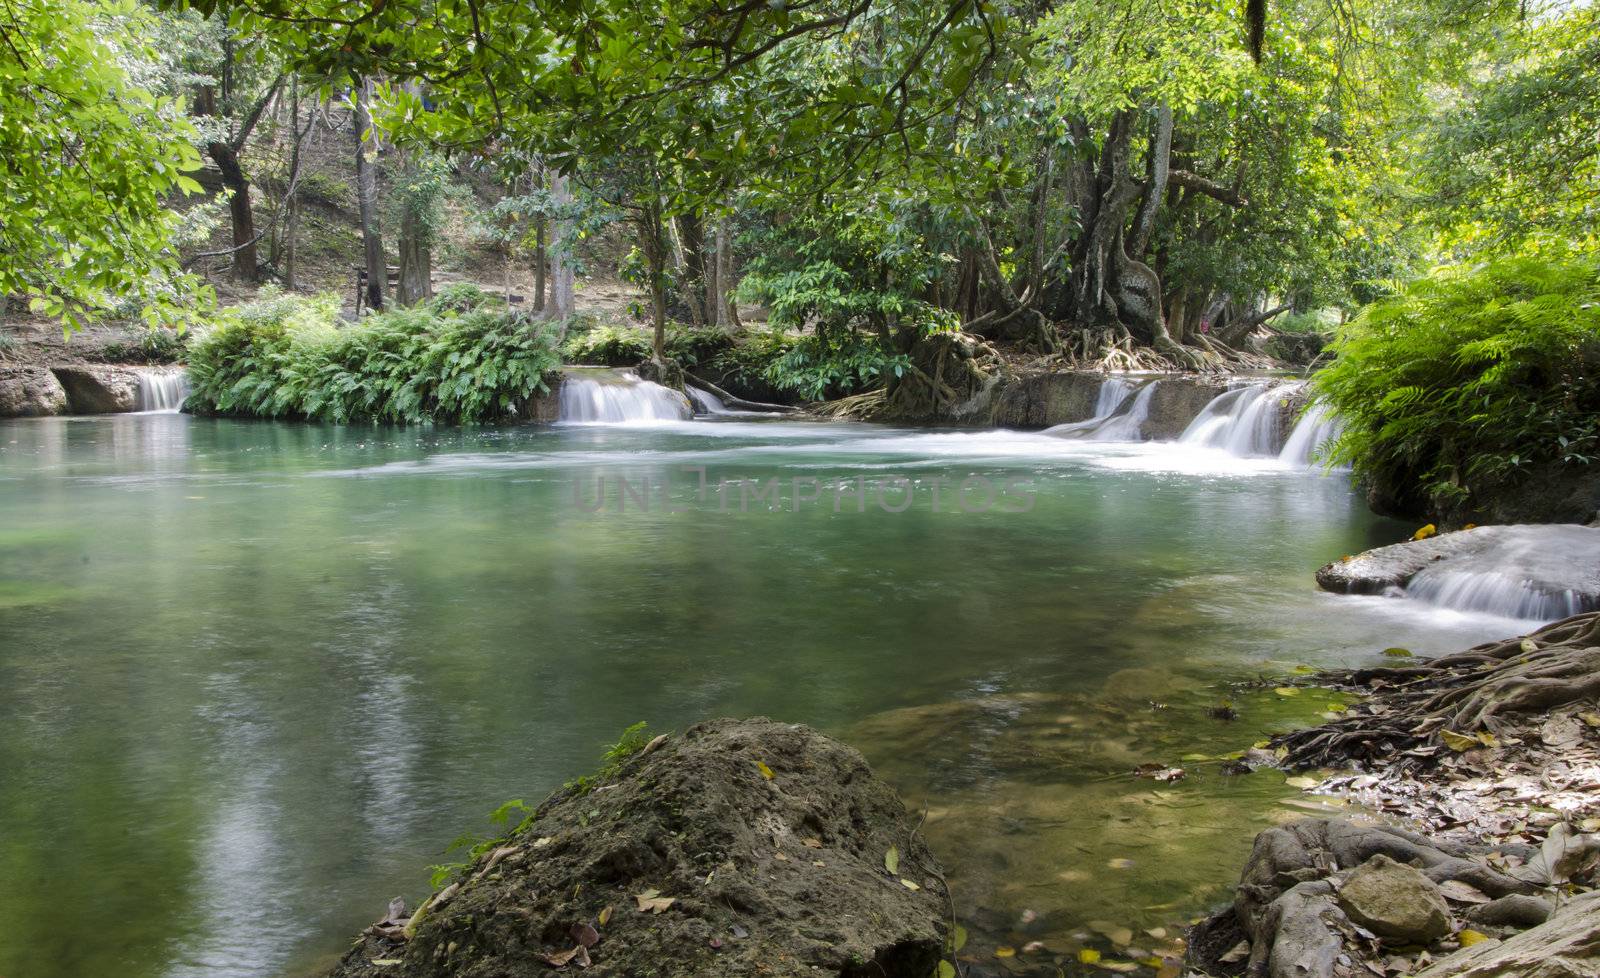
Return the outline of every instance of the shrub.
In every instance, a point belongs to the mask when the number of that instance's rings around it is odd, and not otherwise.
[[[651,336],[644,331],[624,326],[602,325],[583,332],[571,332],[562,347],[563,360],[570,363],[615,366],[630,366],[649,358],[652,351]]]
[[[263,417],[297,417],[324,421],[443,422],[487,421],[517,414],[531,397],[548,390],[546,378],[560,363],[546,326],[503,311],[481,308],[457,313],[431,304],[373,315],[343,329],[337,326],[338,299],[326,294],[312,299],[274,295],[242,308],[197,339],[190,349],[191,407],[197,411]]]
[[[190,334],[163,327],[147,328],[134,339],[106,344],[99,353],[107,362],[127,364],[165,364],[179,362],[184,358]]]
[[[1346,422],[1345,434],[1333,447],[1333,462],[1345,462],[1391,498],[1415,500],[1434,513],[1472,513],[1495,494],[1522,485],[1533,471],[1589,465],[1600,450],[1600,258],[1519,256],[1475,267],[1444,269],[1365,309],[1340,335],[1335,344],[1337,361],[1316,376],[1315,385]]]
[[[847,332],[840,336],[812,335],[797,340],[765,368],[764,377],[777,388],[792,391],[809,400],[841,397],[869,389],[890,376],[901,376],[910,359],[903,354],[886,354],[875,338]]]

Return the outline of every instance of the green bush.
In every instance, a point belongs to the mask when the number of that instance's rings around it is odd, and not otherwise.
[[[859,334],[847,333],[841,336],[812,335],[798,339],[767,366],[764,373],[765,379],[779,389],[794,392],[808,400],[820,400],[846,396],[870,389],[891,376],[901,376],[910,360],[905,354],[886,354],[875,338]]]
[[[1471,514],[1493,495],[1518,486],[1536,471],[1591,464],[1600,449],[1600,257],[1521,257],[1473,267],[1445,269],[1366,309],[1342,331],[1334,346],[1338,359],[1315,377],[1315,386],[1345,420],[1346,432],[1333,448],[1333,461],[1346,463],[1391,498],[1415,501],[1432,514]]]
[[[709,326],[696,327],[675,324],[667,333],[664,344],[666,355],[691,371],[711,363],[718,357],[734,347],[734,339],[731,333],[719,327]]]
[[[642,330],[616,325],[599,325],[584,331],[570,331],[562,347],[562,355],[565,362],[579,364],[615,366],[631,366],[649,358],[652,351],[651,335]]]
[[[265,417],[294,417],[336,422],[477,422],[517,415],[532,397],[549,389],[546,378],[560,363],[547,326],[503,311],[480,308],[462,312],[442,310],[431,304],[372,315],[342,329],[337,325],[338,299],[330,294],[311,299],[273,295],[244,307],[198,337],[190,348],[191,409],[198,412]]]
[[[190,334],[163,327],[145,329],[136,339],[106,344],[100,351],[102,357],[109,362],[127,364],[166,364],[180,362],[185,356]]]

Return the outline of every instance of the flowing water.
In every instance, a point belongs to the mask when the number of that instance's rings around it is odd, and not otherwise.
[[[663,732],[711,715],[762,714],[813,724],[854,744],[928,816],[924,832],[943,855],[976,951],[1037,939],[1069,951],[1095,928],[1171,926],[1225,897],[1256,830],[1316,805],[1271,772],[1225,777],[1213,759],[1330,708],[1324,694],[1276,695],[1274,678],[1301,668],[1371,662],[1388,645],[1434,654],[1527,629],[1529,622],[1442,610],[1419,600],[1337,597],[1316,591],[1311,571],[1329,559],[1402,538],[1409,528],[1370,515],[1340,477],[1191,444],[1081,441],[1005,431],[955,432],[748,419],[467,429],[337,427],[147,414],[0,422],[0,974],[10,978],[305,975],[326,964],[399,893],[416,901],[446,846],[508,797],[533,800],[595,764],[601,747],[638,719]],[[604,379],[562,392],[577,417],[675,410],[639,382]],[[1191,774],[1171,785],[1132,777],[1139,763],[1184,766]],[[1242,714],[1231,724],[1206,715],[1224,697]],[[1265,675],[1261,689],[1228,686]]]
[[[1160,381],[1151,380],[1138,387],[1120,378],[1109,377],[1101,384],[1093,417],[1084,421],[1058,425],[1044,430],[1043,434],[1060,437],[1102,441],[1139,441],[1142,436],[1142,426],[1148,418],[1150,401]]]
[[[1268,382],[1236,387],[1215,398],[1190,424],[1178,439],[1182,443],[1194,446],[1221,449],[1234,455],[1248,457],[1276,456],[1284,445],[1279,429],[1282,399],[1297,392],[1299,385]]]
[[[180,369],[143,370],[140,374],[136,396],[136,410],[142,412],[178,412],[191,389],[187,372]]]

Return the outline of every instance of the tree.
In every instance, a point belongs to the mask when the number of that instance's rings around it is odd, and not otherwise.
[[[83,0],[13,0],[0,8],[0,228],[0,295],[29,297],[35,311],[61,319],[69,330],[80,326],[92,314],[131,304],[150,322],[181,321],[185,284],[170,246],[176,217],[163,203],[172,191],[199,192],[200,186],[189,176],[200,164],[180,105],[154,96],[130,82],[129,71],[149,72],[157,62],[156,51],[139,39],[148,26],[147,16],[133,3],[94,3]]]
[[[366,281],[365,300],[368,307],[376,311],[383,309],[387,275],[387,264],[383,248],[379,224],[376,164],[378,141],[369,111],[370,81],[359,77],[353,85],[352,100],[354,110],[352,123],[357,137],[355,168]]]

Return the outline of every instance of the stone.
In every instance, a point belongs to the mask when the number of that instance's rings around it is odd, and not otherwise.
[[[402,926],[388,919],[370,929],[331,972],[337,978],[545,975],[554,960],[592,965],[599,975],[706,975],[761,978],[926,978],[935,971],[947,936],[950,906],[941,868],[892,788],[873,774],[859,752],[804,727],[759,718],[703,722],[680,734],[656,738],[611,769],[552,794],[525,825],[488,849]]]
[[[133,368],[100,364],[77,365],[52,367],[51,371],[65,390],[73,414],[97,414],[131,412],[137,410],[140,372]]]
[[[1381,594],[1397,587],[1415,595],[1444,594],[1455,582],[1454,593],[1476,610],[1511,615],[1520,611],[1554,611],[1529,617],[1561,618],[1600,607],[1600,529],[1572,524],[1528,525],[1515,524],[1476,527],[1382,547],[1325,565],[1316,574],[1317,583],[1327,591],[1350,594]]]
[[[1151,395],[1148,415],[1142,427],[1143,436],[1148,440],[1176,440],[1208,404],[1228,389],[1227,384],[1191,377],[1162,378]]]
[[[1480,927],[1509,927],[1521,929],[1539,925],[1549,919],[1553,910],[1551,902],[1545,898],[1529,894],[1510,894],[1473,907],[1466,914],[1467,923]]]
[[[1547,921],[1506,939],[1484,941],[1441,958],[1415,978],[1600,978],[1600,891],[1591,891],[1567,900]]]
[[[53,373],[44,367],[0,367],[0,417],[33,417],[63,414],[68,412],[68,398],[65,390]]]
[[[1427,945],[1451,933],[1452,922],[1447,904],[1437,885],[1419,870],[1379,853],[1351,872],[1338,888],[1339,904],[1349,918],[1385,940],[1405,944]]]

